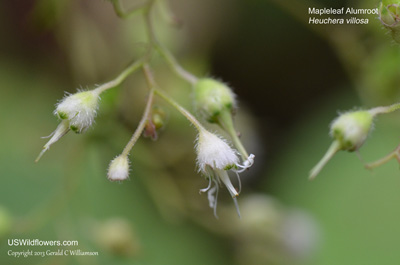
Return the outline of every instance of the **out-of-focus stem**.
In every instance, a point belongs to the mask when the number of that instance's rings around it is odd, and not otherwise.
[[[151,13],[154,2],[154,0],[151,0],[148,5],[148,8],[144,15],[145,15],[145,20],[147,28],[148,36],[150,44],[162,55],[168,64],[177,75],[187,81],[193,85],[197,82],[198,78],[183,68],[169,50],[160,43],[156,37],[154,28],[151,17]]]
[[[96,91],[100,94],[105,91],[111,88],[115,87],[119,85],[130,75],[141,67],[143,66],[147,59],[147,58],[146,54],[145,56],[138,60],[132,63],[121,73],[114,79],[108,82],[101,85],[94,89]]]
[[[399,109],[400,109],[400,103],[398,103],[388,106],[379,107],[373,108],[369,110],[370,113],[375,116],[375,115],[380,114],[384,114],[393,112]]]
[[[317,176],[322,169],[327,163],[336,153],[336,152],[340,150],[340,144],[338,141],[334,141],[329,148],[323,157],[318,163],[310,172],[309,179],[312,180]]]
[[[156,88],[155,93],[158,95],[166,101],[175,108],[183,115],[195,126],[198,131],[205,130],[205,129],[195,117],[188,111],[170,97],[163,91]]]
[[[365,167],[366,168],[371,170],[380,166],[388,162],[394,158],[397,158],[400,164],[400,144],[396,149],[384,157],[376,161],[366,164]]]
[[[147,5],[147,3],[141,3],[127,11],[123,9],[121,2],[118,0],[113,0],[110,2],[112,2],[114,9],[114,10],[118,17],[123,18],[121,19],[126,19],[138,13],[139,12],[144,10],[144,9]]]
[[[223,110],[219,115],[218,119],[218,123],[230,136],[237,150],[238,150],[242,157],[243,161],[247,160],[249,156],[240,139],[235,129],[233,124],[232,115],[229,110]]]
[[[127,156],[140,136],[143,131],[143,130],[148,119],[150,114],[151,108],[153,101],[154,91],[156,91],[151,86],[147,102],[144,113],[138,126],[127,145],[125,147],[122,153],[122,155],[123,155]]]

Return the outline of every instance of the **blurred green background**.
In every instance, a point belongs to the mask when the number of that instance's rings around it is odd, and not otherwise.
[[[256,163],[250,171],[242,174],[243,189],[239,201],[243,217],[239,220],[226,190],[219,195],[218,221],[208,207],[207,196],[197,194],[208,182],[196,172],[194,148],[195,132],[185,119],[159,99],[155,103],[166,111],[169,121],[156,142],[142,137],[131,152],[132,168],[130,181],[113,184],[106,179],[108,162],[122,151],[140,119],[146,97],[145,81],[138,71],[121,86],[104,94],[94,128],[81,135],[69,133],[53,146],[37,165],[33,162],[46,140],[39,138],[49,134],[56,128],[57,120],[52,114],[56,102],[67,92],[73,92],[78,88],[89,88],[113,78],[133,59],[142,54],[146,38],[141,15],[128,20],[118,20],[109,2],[97,0],[39,0],[34,1],[1,1],[0,6],[0,31],[3,37],[0,43],[0,112],[2,124],[0,147],[0,264],[183,264],[277,264],[313,264],[392,265],[400,262],[400,253],[397,248],[400,242],[400,180],[397,162],[393,161],[371,172],[367,171],[355,153],[339,152],[313,182],[307,181],[308,173],[329,146],[328,126],[338,111],[389,104],[399,101],[400,47],[392,41],[375,16],[369,16],[369,25],[347,26],[308,26],[308,7],[346,7],[375,8],[379,1],[305,1],[251,0],[247,1],[175,0],[159,2],[154,14],[157,35],[187,69],[200,76],[211,75],[229,83],[238,96],[239,106],[236,125],[248,150],[256,155]],[[368,162],[383,157],[399,144],[399,114],[390,114],[379,118],[369,139],[360,151],[362,159]],[[8,255],[9,250],[57,251],[58,247],[8,246],[9,239],[37,239],[44,240],[78,240],[80,246],[63,248],[98,252],[100,256],[66,256],[15,258]],[[155,57],[153,63],[156,79],[163,89],[192,111],[190,86],[175,76],[161,58]],[[126,7],[133,6],[134,1],[123,1]]]

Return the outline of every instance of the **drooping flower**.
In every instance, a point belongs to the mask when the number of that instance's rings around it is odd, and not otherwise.
[[[208,192],[209,206],[214,209],[214,214],[217,218],[216,210],[219,185],[224,184],[228,190],[233,199],[239,216],[240,216],[239,208],[238,206],[236,197],[239,195],[241,187],[239,173],[252,166],[254,159],[254,155],[250,155],[246,162],[242,165],[239,164],[239,158],[236,151],[230,147],[228,143],[223,139],[205,129],[201,129],[198,136],[196,148],[197,156],[197,164],[199,171],[207,177],[209,181],[208,187],[199,191],[202,192]],[[232,183],[228,174],[229,170],[234,172],[237,176],[239,184],[239,190],[236,190]]]
[[[126,180],[129,176],[129,161],[127,156],[125,155],[120,155],[113,159],[110,163],[108,171],[107,178],[111,181],[119,181]]]
[[[51,137],[49,141],[44,145],[43,149],[35,161],[37,163],[42,156],[50,147],[53,144],[66,134],[71,130],[77,133],[81,133],[84,132],[93,124],[96,113],[98,106],[99,96],[99,92],[96,90],[91,90],[89,91],[81,91],[74,94],[70,94],[68,95],[56,105],[56,110],[55,108],[54,114],[61,119],[61,122],[56,129],[49,137]]]

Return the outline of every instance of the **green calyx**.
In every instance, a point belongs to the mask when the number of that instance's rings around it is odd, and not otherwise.
[[[331,135],[339,144],[339,149],[341,150],[354,151],[359,149],[367,138],[369,132],[372,127],[373,120],[373,116],[370,112],[366,111],[356,111],[343,114],[333,121],[331,128]]]
[[[234,95],[230,88],[223,83],[218,81],[211,78],[203,78],[199,79],[194,88],[194,94],[195,104],[197,112],[204,116],[207,121],[211,123],[216,123],[221,112],[225,110],[232,111],[235,103]]]
[[[400,1],[398,0],[384,0],[380,3],[379,8],[379,18],[382,24],[391,31],[393,39],[398,43],[400,43]]]

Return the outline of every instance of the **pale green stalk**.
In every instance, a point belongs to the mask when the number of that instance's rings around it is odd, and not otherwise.
[[[224,110],[219,114],[218,119],[218,123],[230,136],[235,146],[241,155],[244,162],[247,160],[249,156],[241,141],[238,136],[233,124],[232,116],[229,110]]]
[[[376,161],[367,164],[364,166],[368,169],[372,169],[371,170],[384,164],[388,162],[394,158],[397,158],[400,163],[400,144],[396,149],[384,157]]]
[[[195,126],[198,131],[205,130],[205,129],[195,117],[188,111],[180,105],[170,97],[164,92],[162,90],[156,89],[155,92],[158,95],[166,101],[175,108],[183,115]]]
[[[118,16],[119,17],[123,19],[126,19],[136,14],[144,9],[147,5],[147,3],[141,3],[127,11],[124,10],[120,1],[118,0],[113,0],[110,2],[112,2],[114,9],[115,12]]]
[[[331,145],[327,151],[324,156],[318,163],[310,172],[309,179],[311,180],[315,178],[326,164],[340,149],[340,145],[339,141],[333,141]]]
[[[189,72],[184,69],[178,62],[169,50],[162,45],[157,39],[156,37],[154,28],[151,17],[151,11],[155,0],[149,2],[147,12],[145,12],[145,19],[149,41],[152,46],[162,55],[168,64],[177,75],[187,81],[193,85],[198,82],[198,78]]]
[[[145,56],[137,61],[135,61],[132,63],[121,73],[114,79],[108,82],[101,85],[94,89],[96,91],[100,94],[105,91],[111,88],[115,87],[119,85],[130,75],[141,67],[142,67],[145,62],[147,59],[147,55],[145,55]]]
[[[133,147],[134,145],[141,135],[148,119],[150,114],[151,108],[153,101],[154,92],[154,88],[150,88],[150,90],[147,103],[142,117],[137,128],[128,143],[125,147],[121,155],[127,156]]]
[[[369,110],[370,113],[375,116],[375,115],[380,114],[384,114],[393,112],[399,109],[400,109],[400,103],[397,103],[389,106],[385,106],[373,108]]]

